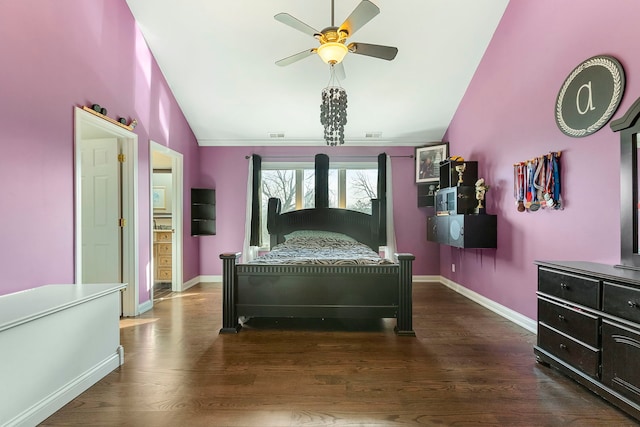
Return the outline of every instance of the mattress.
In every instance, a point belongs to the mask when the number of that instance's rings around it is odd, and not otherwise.
[[[287,235],[284,242],[273,247],[270,252],[264,254],[251,261],[250,264],[276,264],[299,265],[375,265],[394,264],[389,260],[384,258],[367,246],[346,235],[339,233],[310,230],[300,230]]]

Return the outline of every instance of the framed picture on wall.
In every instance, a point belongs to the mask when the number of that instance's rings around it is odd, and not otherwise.
[[[153,188],[153,209],[166,209],[165,194],[165,187],[155,186]]]
[[[440,162],[444,160],[448,157],[449,143],[439,143],[421,147],[417,147],[415,152],[416,168],[416,183],[422,183],[439,182],[439,172]]]

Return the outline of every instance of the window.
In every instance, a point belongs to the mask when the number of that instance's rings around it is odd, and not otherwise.
[[[266,225],[268,199],[272,197],[280,198],[282,205],[282,212],[315,207],[315,171],[313,163],[263,163],[261,172],[262,184],[261,214],[262,232],[262,241],[265,248],[269,248],[269,236]],[[349,209],[367,213],[371,213],[371,199],[377,197],[377,164],[372,163],[333,164],[329,171],[329,206]]]

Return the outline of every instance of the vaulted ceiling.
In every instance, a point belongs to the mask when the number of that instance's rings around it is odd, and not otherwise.
[[[275,20],[274,15],[284,11],[319,31],[331,25],[331,0],[226,0],[126,0],[147,42],[200,145],[325,145],[320,120],[321,91],[330,82],[330,69],[316,54],[285,67],[275,66],[275,61],[319,45],[313,37]],[[348,121],[345,127],[345,143],[352,145],[417,145],[441,140],[463,96],[505,10],[509,0],[372,0],[380,9],[380,13],[350,37],[349,41],[394,46],[400,51],[392,62],[349,52],[343,62],[347,78],[338,82],[348,93]],[[335,0],[335,26],[339,26],[359,4],[361,0]],[[272,138],[279,133],[285,137]]]

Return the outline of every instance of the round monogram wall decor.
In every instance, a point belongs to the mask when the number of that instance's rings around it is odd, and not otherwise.
[[[618,108],[624,92],[625,82],[624,70],[619,62],[613,57],[600,55],[590,58],[581,63],[572,71],[563,84],[557,96],[555,112],[556,123],[562,132],[571,137],[583,137],[596,132],[608,122]]]

